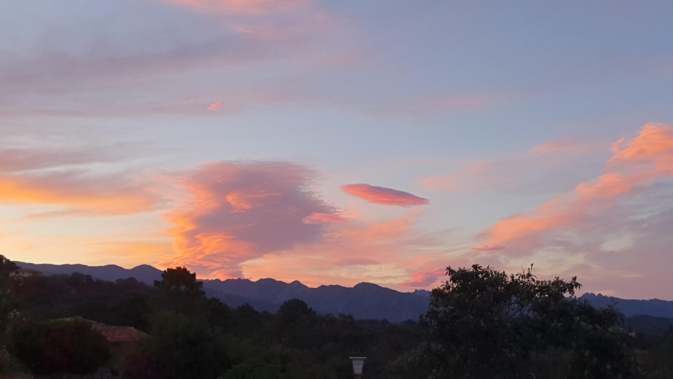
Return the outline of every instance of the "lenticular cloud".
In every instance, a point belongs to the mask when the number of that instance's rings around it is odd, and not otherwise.
[[[340,187],[346,193],[371,203],[386,205],[393,205],[405,207],[428,204],[430,200],[419,197],[409,193],[385,187],[372,186],[367,184],[348,184]]]

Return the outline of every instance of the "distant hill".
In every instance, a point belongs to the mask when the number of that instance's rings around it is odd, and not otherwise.
[[[657,299],[643,300],[630,300],[601,295],[601,294],[586,293],[579,298],[585,300],[595,307],[605,307],[612,305],[623,313],[625,317],[640,316],[648,316],[664,318],[673,318],[673,301],[666,301]]]
[[[78,264],[65,264],[61,265],[47,264],[36,264],[21,262],[14,262],[20,267],[26,269],[30,269],[39,271],[47,275],[79,273],[89,275],[93,278],[109,281],[114,281],[118,279],[124,279],[132,277],[151,286],[155,280],[160,280],[162,271],[148,265],[141,265],[131,269],[126,269],[116,265],[94,266],[89,266]]]
[[[404,293],[369,283],[361,283],[351,288],[334,285],[321,286],[316,288],[310,288],[297,281],[287,283],[271,279],[262,279],[256,282],[244,279],[231,279],[223,281],[217,280],[204,281],[204,290],[213,292],[213,296],[227,302],[227,295],[235,295],[273,306],[264,310],[275,311],[285,301],[293,298],[297,298],[302,300],[319,313],[326,314],[348,314],[359,319],[386,319],[393,322],[399,322],[407,320],[417,320],[420,315],[426,312],[429,302],[429,297],[411,293]]]
[[[662,335],[667,332],[673,331],[673,318],[668,318],[648,316],[633,316],[625,319],[623,323],[623,328],[630,332],[632,331],[642,335],[652,335],[650,336]]]
[[[311,288],[297,281],[290,283],[269,279],[262,279],[255,281],[244,279],[230,279],[228,280],[203,280],[203,288],[207,295],[216,298],[233,307],[248,303],[258,310],[263,311],[276,312],[284,301],[294,298],[301,299],[320,314],[347,314],[359,319],[386,319],[392,322],[399,322],[409,320],[417,320],[420,315],[426,312],[429,302],[429,291],[417,291],[413,293],[404,293],[369,283],[361,283],[352,288],[334,285]],[[151,285],[161,278],[161,271],[145,264],[128,270],[115,265],[102,266],[37,264],[17,262],[18,267],[40,271],[47,275],[79,273],[89,275],[95,279],[111,281],[133,277],[139,281]]]
[[[305,301],[308,305],[321,314],[348,314],[359,319],[386,319],[392,322],[399,322],[407,320],[417,320],[420,315],[426,312],[429,304],[430,291],[418,290],[412,293],[403,293],[371,283],[361,283],[351,288],[335,285],[325,285],[315,288],[311,288],[297,281],[290,283],[269,279],[254,281],[243,279],[222,280],[204,280],[204,290],[208,296],[217,298],[234,307],[247,303],[261,311],[275,312],[286,300],[297,298]],[[132,277],[151,286],[155,280],[161,280],[161,271],[149,265],[142,265],[129,270],[115,265],[100,266],[36,264],[16,262],[21,268],[37,270],[47,274],[69,274],[75,272],[92,276],[93,278],[111,281]],[[629,300],[589,293],[580,297],[596,307],[606,307],[612,304],[627,317],[644,316],[673,319],[673,301],[653,300]]]

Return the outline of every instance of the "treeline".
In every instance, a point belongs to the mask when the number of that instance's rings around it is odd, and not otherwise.
[[[111,373],[126,378],[278,378],[352,378],[352,367],[348,356],[367,356],[367,378],[402,378],[407,376],[395,372],[404,369],[401,358],[422,341],[422,330],[416,322],[397,324],[375,320],[356,320],[348,315],[318,315],[302,301],[295,299],[285,302],[277,313],[259,312],[247,304],[232,308],[216,299],[205,296],[194,274],[183,268],[167,269],[153,288],[132,279],[111,282],[96,280],[81,274],[27,277],[10,281],[11,301],[16,312],[10,312],[5,340],[7,349],[15,361],[4,370],[19,369],[41,375],[92,372],[91,361],[109,367],[115,359],[114,351],[100,352],[100,335],[82,333],[81,321],[63,321],[64,318],[79,317],[109,325],[132,326],[149,335],[125,352],[121,363],[112,368]],[[72,344],[90,346],[85,349],[68,346],[61,336],[66,333],[78,333]],[[82,355],[80,360],[50,355],[49,349]]]
[[[12,263],[1,258],[0,267],[2,342],[9,355],[0,360],[0,376],[22,372],[58,377],[64,373],[88,373],[105,367],[112,376],[126,378],[205,378],[252,379],[352,378],[353,373],[349,356],[367,356],[364,378],[412,379],[417,378],[673,378],[673,328],[661,335],[629,335],[621,315],[613,309],[598,310],[572,297],[579,284],[574,280],[540,281],[529,271],[514,276],[479,266],[457,270],[449,269],[447,283],[433,291],[428,311],[420,320],[396,324],[378,320],[356,320],[347,315],[319,315],[304,302],[296,299],[285,302],[275,314],[257,311],[248,305],[232,308],[216,299],[206,297],[194,274],[181,267],[165,270],[160,281],[150,287],[133,279],[105,282],[81,274],[11,278]],[[146,334],[144,338],[117,346],[103,339],[86,320],[108,325],[131,326]]]

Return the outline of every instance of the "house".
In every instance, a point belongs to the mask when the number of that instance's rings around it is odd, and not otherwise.
[[[127,326],[114,326],[108,325],[77,316],[68,318],[58,319],[58,321],[85,321],[91,325],[91,329],[101,335],[107,340],[111,355],[109,364],[114,373],[118,373],[122,372],[125,366],[125,357],[135,349],[138,342],[148,337],[148,334],[141,331],[133,327]]]
[[[19,268],[8,275],[12,278],[24,278],[38,276],[43,276],[42,272],[35,270]]]

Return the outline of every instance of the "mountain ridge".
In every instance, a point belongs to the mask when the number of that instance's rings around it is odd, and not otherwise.
[[[309,287],[297,280],[288,283],[272,278],[262,278],[256,281],[239,278],[222,280],[203,280],[203,288],[207,295],[221,300],[230,306],[236,307],[248,303],[256,309],[262,311],[276,312],[282,303],[293,298],[301,299],[320,314],[348,314],[359,319],[386,319],[392,322],[400,322],[408,320],[416,320],[428,310],[430,291],[418,290],[411,292],[401,292],[372,283],[362,282],[352,287],[346,287],[338,285],[321,285],[317,287]],[[113,281],[132,277],[139,281],[152,286],[155,280],[160,280],[162,271],[146,264],[127,269],[116,265],[90,266],[79,264],[66,264],[62,265],[15,262],[22,268],[40,271],[46,274],[69,274],[77,272],[102,280]],[[625,317],[646,316],[673,319],[673,301],[654,299],[644,300],[624,299],[585,292],[579,299],[588,301],[594,307],[605,307],[612,305],[623,313]]]

